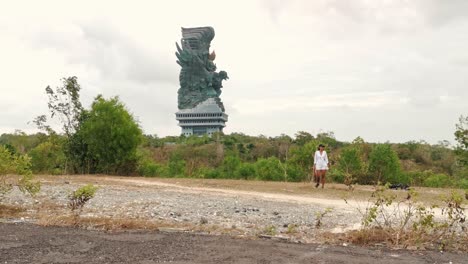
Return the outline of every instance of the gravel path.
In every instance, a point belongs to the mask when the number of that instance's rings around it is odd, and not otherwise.
[[[211,225],[217,229],[234,230],[241,235],[254,236],[261,234],[289,237],[293,237],[302,241],[309,242],[316,241],[319,231],[342,232],[349,229],[356,228],[359,224],[360,218],[354,209],[346,208],[343,201],[311,198],[298,195],[289,195],[248,191],[238,191],[222,189],[188,187],[141,179],[115,179],[98,184],[99,188],[95,197],[85,206],[82,216],[93,217],[107,217],[133,219],[143,219],[151,221],[159,221],[187,226],[204,226],[204,230],[208,230]],[[31,208],[46,201],[56,203],[66,214],[67,195],[84,184],[80,182],[60,179],[52,181],[43,181],[41,193],[34,199],[28,197],[15,190],[6,197],[4,203],[25,206]],[[317,215],[328,211],[321,219],[321,226],[317,228]]]

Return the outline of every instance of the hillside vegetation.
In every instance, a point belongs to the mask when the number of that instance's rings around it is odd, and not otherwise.
[[[244,179],[278,181],[308,181],[310,177],[313,160],[313,154],[319,144],[325,144],[331,164],[331,168],[327,176],[328,180],[349,185],[356,184],[399,183],[419,186],[468,188],[468,117],[461,116],[458,124],[455,125],[454,134],[457,145],[452,147],[447,140],[432,145],[424,141],[411,141],[404,143],[370,143],[359,137],[351,142],[346,142],[336,139],[332,131],[313,135],[305,131],[299,131],[292,137],[283,134],[277,137],[251,136],[240,133],[225,134],[216,134],[211,137],[205,136],[175,136],[159,137],[155,135],[143,135],[140,126],[124,104],[117,96],[107,99],[100,95],[96,96],[89,110],[82,106],[79,95],[81,89],[76,77],[62,78],[63,85],[54,89],[47,87],[49,115],[40,115],[33,121],[42,132],[28,135],[21,131],[0,135],[0,145],[14,156],[30,156],[32,171],[37,174],[91,174],[100,173],[116,175],[141,175],[149,177],[179,177]],[[62,125],[62,132],[54,131],[48,124],[47,116],[58,119]]]

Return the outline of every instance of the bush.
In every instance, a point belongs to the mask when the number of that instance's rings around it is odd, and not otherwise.
[[[33,172],[38,173],[47,173],[54,174],[58,170],[62,172],[64,168],[64,164],[66,163],[66,158],[62,148],[63,147],[58,144],[50,141],[46,141],[37,146],[33,149],[30,152],[32,168]]]
[[[294,182],[298,182],[306,180],[307,177],[307,173],[304,173],[304,172],[299,166],[291,164],[288,164],[287,167],[286,172],[287,170],[287,181]]]
[[[171,158],[168,164],[168,167],[167,176],[172,177],[180,177],[184,176],[184,175],[186,164],[184,160],[178,160],[174,158]]]
[[[259,159],[255,164],[255,168],[257,179],[268,181],[266,180],[273,181],[281,181],[285,180],[284,170],[283,169],[281,165],[279,160],[275,157],[271,157],[267,159]]]
[[[242,179],[250,179],[255,178],[255,168],[254,164],[250,163],[241,163],[238,167],[236,173],[237,176]]]
[[[204,178],[214,179],[221,178],[222,174],[220,171],[221,170],[215,169],[207,169],[205,173]]]
[[[468,179],[462,179],[457,182],[455,187],[462,189],[468,190]]]
[[[241,163],[241,161],[239,157],[237,156],[230,155],[224,157],[222,165],[223,177],[226,178],[236,178],[236,174],[237,170]]]
[[[9,150],[0,145],[0,201],[12,188],[13,184],[7,182],[7,175],[12,174],[20,175],[20,178],[14,176],[14,184],[17,185],[21,192],[30,194],[32,196],[39,192],[40,188],[40,182],[34,182],[34,177],[31,170],[30,158],[26,155],[11,154]]]
[[[433,187],[435,188],[448,187],[452,184],[451,183],[450,177],[444,174],[435,174],[425,179],[423,184],[424,184],[425,187]]]
[[[122,174],[126,175],[135,172],[137,168],[137,147],[143,141],[142,132],[135,118],[131,115],[122,102],[116,97],[106,100],[100,95],[95,98],[87,118],[83,123],[79,132],[87,146],[88,152],[95,162],[96,172],[100,173],[117,174]]]
[[[376,183],[381,182],[385,183],[388,182],[394,183],[398,182],[401,172],[400,165],[398,157],[396,153],[389,144],[377,144],[373,149],[369,156],[369,164],[368,173],[372,180]]]
[[[96,187],[91,184],[89,184],[79,188],[73,192],[69,195],[69,206],[72,211],[79,209],[81,210],[83,207],[88,201],[94,197],[96,190],[97,192],[97,187]]]
[[[331,169],[326,176],[330,178],[332,182],[339,183],[344,183],[345,179],[345,175],[342,171],[334,169]]]
[[[139,165],[138,170],[138,174],[142,176],[149,177],[155,177],[160,176],[160,170],[161,166],[151,161],[147,161],[149,162],[144,162],[144,163]]]

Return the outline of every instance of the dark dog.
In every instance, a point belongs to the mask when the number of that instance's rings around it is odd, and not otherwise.
[[[396,190],[400,189],[403,190],[407,190],[411,187],[409,185],[400,183],[396,183],[398,184],[392,184],[388,187],[391,189]]]

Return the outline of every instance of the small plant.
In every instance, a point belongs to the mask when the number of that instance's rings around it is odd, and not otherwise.
[[[26,193],[32,196],[36,195],[40,190],[40,182],[34,181],[34,175],[32,174],[31,167],[30,158],[26,155],[13,154],[7,149],[0,145],[0,202],[6,194],[12,190],[13,186],[17,186],[21,192]],[[19,180],[16,175],[20,176]]]
[[[327,208],[323,211],[319,211],[315,213],[316,220],[315,225],[316,228],[320,228],[322,225],[322,221],[325,216],[329,213],[332,212],[332,208]]]
[[[277,230],[275,226],[274,225],[270,225],[266,227],[265,226],[264,232],[266,235],[275,236],[277,234]]]
[[[79,209],[80,213],[82,209],[87,202],[94,197],[96,190],[97,192],[97,187],[96,187],[91,184],[89,184],[79,188],[73,192],[69,195],[69,202],[68,207],[73,211]]]
[[[297,233],[297,225],[295,224],[290,224],[287,226],[287,230],[286,233],[288,234],[292,234]]]
[[[365,210],[358,209],[362,216],[362,228],[357,233],[359,239],[353,242],[366,243],[379,240],[385,242],[389,242],[394,245],[403,247],[418,245],[424,246],[438,244],[440,250],[444,250],[449,246],[453,248],[458,248],[463,250],[467,250],[468,233],[466,231],[466,222],[465,210],[462,206],[463,196],[456,192],[452,192],[451,195],[443,199],[444,204],[441,209],[441,215],[436,215],[435,210],[437,206],[427,206],[416,201],[418,193],[410,189],[406,198],[400,201],[396,201],[396,196],[392,193],[387,193],[388,186],[378,186],[371,196]]]

